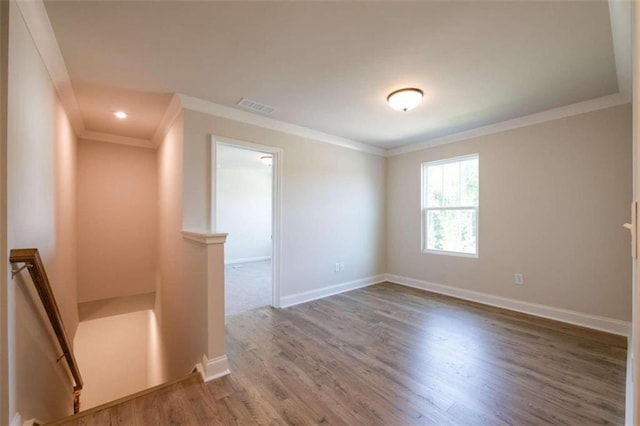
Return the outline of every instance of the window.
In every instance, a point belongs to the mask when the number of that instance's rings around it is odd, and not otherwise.
[[[479,154],[447,159],[422,164],[422,252],[427,252],[477,257],[478,253],[479,178]]]

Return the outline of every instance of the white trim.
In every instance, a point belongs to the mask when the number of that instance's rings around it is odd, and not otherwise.
[[[175,93],[171,99],[164,114],[159,123],[151,139],[152,145],[156,148],[160,145],[174,122],[179,116],[182,110],[180,99]]]
[[[215,164],[215,153],[217,150],[217,145],[221,145],[267,153],[271,154],[273,159],[272,168],[272,276],[272,306],[276,308],[281,307],[281,279],[282,259],[281,255],[282,235],[282,196],[283,166],[283,150],[276,147],[258,144],[219,136],[211,135],[211,140],[214,145],[212,152],[213,164]],[[213,208],[212,223],[216,222],[215,217],[217,213],[215,206],[216,190],[214,185],[212,185],[212,203]],[[217,167],[212,167],[212,173],[214,173],[213,182],[217,182]]]
[[[22,418],[20,414],[21,413],[16,412],[14,416],[11,421],[10,426],[22,426]]]
[[[225,244],[228,233],[213,233],[192,231],[182,230],[183,238],[203,244],[207,245],[216,244]]]
[[[85,129],[84,122],[82,116],[61,51],[58,44],[43,1],[39,0],[17,0],[16,3],[52,81],[76,135],[80,135]]]
[[[386,274],[386,280],[393,283],[424,290],[457,298],[528,314],[602,331],[624,336],[629,336],[632,323],[619,320],[538,304],[488,294],[460,288],[425,281],[391,274]]]
[[[634,356],[633,341],[632,337],[629,337],[627,347],[626,379],[625,394],[625,425],[630,426],[634,426],[633,418],[634,416],[634,397],[633,376]]]
[[[262,261],[271,259],[271,256],[261,256],[257,257],[252,257],[235,259],[229,260],[225,260],[224,263],[226,265],[237,264],[253,262]]]
[[[451,251],[434,249],[428,249],[423,247],[421,254],[429,254],[449,256],[467,258],[476,259],[480,258],[478,253],[468,253]],[[477,242],[476,244],[476,252],[477,250]],[[477,211],[476,216],[477,218]]]
[[[412,144],[402,147],[391,149],[387,151],[387,156],[394,156],[422,150],[436,146],[457,142],[469,139],[502,132],[554,120],[622,105],[629,103],[629,100],[623,95],[618,93],[610,95],[540,112],[501,122],[473,129]]]
[[[206,187],[207,200],[206,209],[206,216],[209,228],[212,230],[217,230],[216,219],[216,207],[217,197],[216,193],[217,177],[217,148],[215,136],[209,134],[209,142],[206,147],[207,152],[206,167],[209,176],[205,183]]]
[[[219,356],[213,359],[208,359],[206,355],[203,355],[202,362],[197,364],[196,368],[203,378],[204,382],[209,382],[224,376],[230,374],[228,363],[228,359],[226,355]]]
[[[281,307],[285,308],[330,296],[369,286],[381,283],[387,280],[385,274],[378,275],[369,277],[333,285],[296,294],[282,297],[282,302]]]
[[[82,132],[78,134],[78,139],[101,142],[118,144],[142,148],[152,149],[156,148],[151,140],[146,139],[136,138],[107,133],[83,130]]]
[[[354,150],[368,153],[380,156],[385,156],[387,152],[385,149],[376,147],[366,144],[326,133],[309,128],[282,121],[218,104],[202,99],[182,94],[178,94],[182,102],[183,108],[211,115],[257,126],[268,129],[282,132],[327,143]]]
[[[272,306],[280,309],[282,296],[281,290],[282,252],[282,244],[283,238],[282,234],[283,226],[282,210],[283,196],[283,164],[284,153],[280,150],[271,152],[272,158],[272,241],[272,280],[273,284],[272,299]]]
[[[211,135],[213,139],[217,144],[237,148],[249,150],[257,151],[269,154],[281,153],[282,149],[281,148],[265,145],[250,142],[221,136]]]
[[[480,184],[479,180],[480,172],[480,157],[479,153],[474,153],[455,157],[444,158],[437,160],[425,162],[421,163],[421,209],[420,213],[421,217],[421,253],[473,258],[479,258],[479,209],[479,196]],[[455,163],[460,163],[469,160],[477,160],[478,166],[478,204],[474,206],[470,205],[447,206],[441,207],[429,207],[428,202],[427,191],[429,187],[428,174],[429,167],[433,167]],[[428,241],[428,213],[435,210],[471,210],[475,211],[476,231],[475,252],[471,253],[459,252],[447,250],[431,249],[427,247]],[[459,166],[459,174],[462,170]]]

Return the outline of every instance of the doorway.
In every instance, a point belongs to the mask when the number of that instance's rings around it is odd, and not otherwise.
[[[277,237],[274,228],[277,216],[278,159],[280,150],[241,142],[216,139],[215,217],[215,226],[218,231],[228,233],[227,241],[225,245],[225,316],[230,316],[267,306],[278,306],[277,276],[276,272],[277,252],[276,247]]]

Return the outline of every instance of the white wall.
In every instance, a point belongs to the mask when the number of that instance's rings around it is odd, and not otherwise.
[[[218,145],[216,159],[217,164],[216,179],[216,225],[217,229],[228,234],[225,249],[225,262],[230,262],[251,259],[271,257],[271,243],[272,167],[266,165],[259,159],[264,153],[226,146]]]
[[[75,169],[76,141],[68,120],[61,106],[49,76],[16,4],[12,1],[9,6],[9,27],[7,174],[7,243],[9,248],[37,247],[40,251],[69,337],[73,339],[78,322],[75,274]],[[8,322],[8,379],[9,419],[18,411],[24,419],[37,418],[45,422],[72,413],[72,383],[65,362],[56,363],[59,353],[48,321],[45,317],[29,276],[24,272],[15,279],[8,278],[7,292]]]
[[[158,318],[160,333],[160,350],[159,357],[162,370],[160,376],[162,381],[172,380],[189,373],[207,351],[208,336],[207,305],[207,252],[205,247],[183,238],[183,193],[188,189],[184,184],[183,172],[187,173],[183,163],[183,120],[180,116],[171,127],[157,151],[158,191],[158,237],[157,252],[158,266],[156,280],[156,314]]]
[[[85,383],[81,398],[81,410],[84,411],[96,406],[131,394],[146,389],[149,383],[149,345],[151,336],[150,311],[149,310],[110,316],[81,322],[78,327],[74,347],[75,355]]]
[[[207,198],[211,195],[206,183],[211,134],[232,139],[282,148],[282,260],[281,291],[284,297],[385,273],[385,188],[386,171],[384,158],[348,149],[197,112],[185,110],[185,162],[190,168],[189,174],[185,173],[185,187],[190,188],[189,196],[185,198],[185,227],[195,229],[207,223]],[[345,262],[345,270],[338,273],[334,272],[335,262]],[[215,229],[222,233],[226,229]]]
[[[631,106],[625,105],[432,148],[388,158],[388,273],[410,278],[624,321],[631,320],[631,261],[629,253],[629,234],[620,226],[628,220],[632,189],[632,163]],[[479,255],[478,259],[420,253],[420,163],[479,152],[480,161]],[[524,273],[524,286],[514,286],[514,273]]]

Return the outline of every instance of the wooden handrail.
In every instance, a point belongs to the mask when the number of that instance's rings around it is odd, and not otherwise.
[[[83,387],[83,381],[80,374],[77,363],[72,351],[60,313],[45,270],[44,265],[36,248],[31,248],[27,249],[12,249],[10,252],[10,262],[13,264],[20,263],[24,263],[29,272],[58,341],[71,373],[75,382],[73,390],[74,394],[74,413],[79,412],[79,400],[80,392]]]

